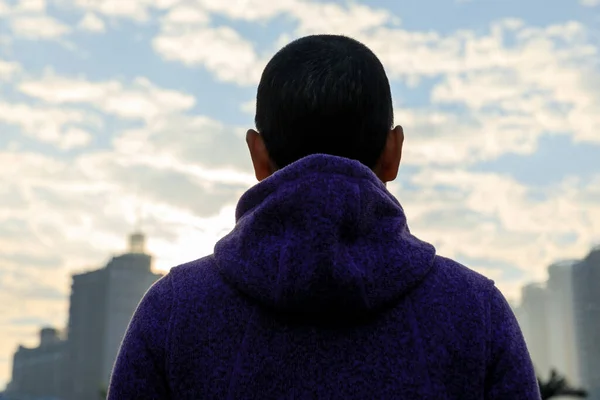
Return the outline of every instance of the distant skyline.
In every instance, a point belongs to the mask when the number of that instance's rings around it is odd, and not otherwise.
[[[495,280],[509,298],[517,298],[521,284],[544,279],[546,266],[559,259],[583,258],[594,244],[600,244],[600,29],[600,0],[555,0],[550,7],[546,1],[424,0],[419,2],[306,0],[0,0],[0,233],[0,389],[9,378],[10,358],[19,342],[34,345],[39,325],[65,326],[71,273],[101,266],[114,254],[126,248],[124,237],[137,227],[139,208],[149,247],[160,270],[209,254],[216,240],[233,227],[236,200],[254,181],[243,138],[246,129],[252,127],[255,88],[265,62],[282,45],[299,36],[314,33],[344,33],[363,41],[380,56],[389,74],[395,99],[396,121],[406,129],[405,153],[398,181],[388,187],[405,207],[412,232],[437,246],[439,254],[455,258]]]

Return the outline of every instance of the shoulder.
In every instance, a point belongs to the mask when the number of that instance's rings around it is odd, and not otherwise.
[[[218,278],[214,257],[210,255],[172,268],[169,272],[172,281],[175,288],[179,290],[186,290],[200,284],[207,284]]]
[[[465,317],[480,321],[489,327],[492,309],[500,307],[505,310],[508,305],[503,295],[496,286],[494,281],[460,263],[446,257],[436,256],[432,270],[421,287],[422,296],[429,297],[431,301],[443,303],[445,312],[457,312]]]
[[[172,268],[169,273],[172,288],[176,303],[182,301],[186,302],[193,301],[211,301],[218,302],[223,300],[227,297],[236,297],[237,294],[233,288],[225,282],[217,267],[213,254],[194,261]]]
[[[471,294],[480,294],[487,297],[495,287],[494,281],[475,271],[451,259],[441,256],[436,256],[434,263],[433,273],[430,278],[434,280],[438,286],[447,290],[452,291],[458,290],[463,291],[467,291]]]
[[[494,332],[491,331],[493,327],[501,326],[510,331],[519,331],[518,323],[513,311],[504,295],[496,285],[494,281],[475,271],[453,260],[437,256],[434,281],[435,279],[438,287],[447,293],[451,293],[464,304],[470,304],[471,310],[478,310],[477,314],[479,314],[485,322],[488,330],[488,336],[492,336]]]
[[[207,376],[213,373],[220,360],[212,355],[233,351],[230,344],[241,342],[248,322],[252,315],[254,309],[250,302],[223,279],[217,267],[217,263],[212,255],[172,268],[169,273],[173,299],[168,342],[168,353],[171,359],[179,362],[170,364],[171,370],[179,376],[189,375],[189,370],[201,371]]]
[[[169,273],[173,300],[173,319],[188,319],[192,317],[191,311],[194,318],[204,319],[232,308],[246,308],[249,302],[238,293],[234,287],[225,281],[217,266],[214,256],[210,255],[188,263],[172,268]]]

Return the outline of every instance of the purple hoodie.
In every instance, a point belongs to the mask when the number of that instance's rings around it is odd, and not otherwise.
[[[149,290],[132,319],[113,372],[108,398],[116,400],[149,399],[474,399],[531,400],[540,398],[531,360],[518,325],[509,306],[493,282],[455,262],[437,255],[433,247],[410,234],[402,207],[372,171],[356,161],[325,155],[312,155],[286,167],[247,191],[238,202],[235,229],[217,243],[213,255],[175,268]]]

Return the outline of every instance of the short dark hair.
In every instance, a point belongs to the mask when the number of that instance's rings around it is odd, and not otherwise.
[[[393,107],[390,86],[383,65],[374,53],[362,43],[348,37],[335,35],[312,35],[293,41],[276,53],[265,68],[258,87],[255,122],[257,129],[263,138],[271,159],[278,168],[282,168],[308,155],[322,153],[358,160],[369,168],[375,167],[382,153],[393,122]]]

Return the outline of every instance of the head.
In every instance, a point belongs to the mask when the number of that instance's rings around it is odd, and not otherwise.
[[[384,183],[396,179],[399,167],[404,137],[402,127],[393,127],[393,107],[389,82],[382,64],[372,51],[362,44],[345,36],[325,35],[316,35],[302,38],[292,42],[276,53],[264,69],[258,89],[255,121],[257,130],[248,130],[247,141],[257,179],[263,180],[277,170],[311,154],[328,154],[357,160],[373,170]]]

